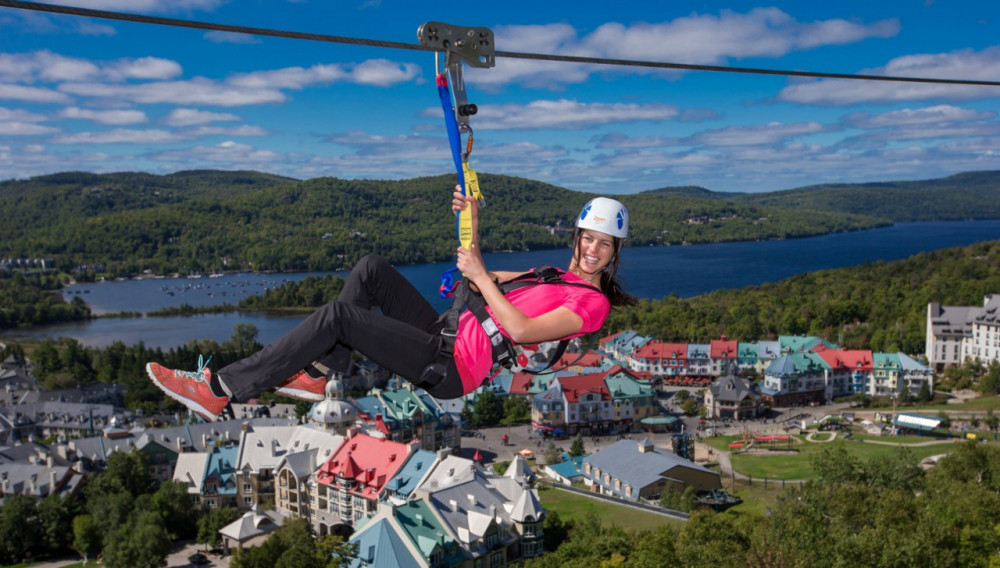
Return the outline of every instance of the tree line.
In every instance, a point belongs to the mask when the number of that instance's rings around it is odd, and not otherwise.
[[[100,558],[102,564],[110,568],[156,568],[164,565],[175,541],[192,539],[214,548],[222,543],[218,530],[240,517],[241,513],[231,507],[206,510],[192,507],[185,483],[175,481],[158,483],[149,473],[145,455],[134,449],[128,452],[115,452],[108,456],[104,470],[90,476],[79,496],[51,494],[43,499],[20,494],[7,496],[0,512],[0,563],[7,565],[46,557],[54,559],[73,551],[85,559]],[[338,568],[347,566],[356,554],[356,548],[335,535],[313,539],[304,520],[298,519],[284,524],[262,547],[235,554],[230,564],[234,568],[244,568],[280,566],[303,568]]]
[[[696,508],[681,529],[665,527],[649,531],[626,531],[592,517],[569,523],[550,513],[545,522],[546,549],[553,551],[525,563],[528,568],[588,566],[646,568],[673,566],[716,568],[830,568],[846,566],[956,568],[997,566],[1000,536],[1000,447],[970,441],[957,445],[933,468],[926,472],[905,447],[888,456],[865,459],[854,457],[841,445],[833,445],[813,460],[813,467],[820,479],[783,491],[767,515],[726,513],[720,514]]]

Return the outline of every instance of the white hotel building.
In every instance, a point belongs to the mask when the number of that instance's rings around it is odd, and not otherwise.
[[[984,297],[983,307],[945,306],[935,303],[928,304],[927,324],[925,353],[931,367],[939,370],[948,365],[960,364],[969,359],[978,359],[983,362],[1000,361],[1000,294],[991,294]]]

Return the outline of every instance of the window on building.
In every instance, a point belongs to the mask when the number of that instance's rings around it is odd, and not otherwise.
[[[249,508],[253,506],[253,498],[251,497],[244,497],[243,502],[244,507],[248,507]]]
[[[243,492],[246,493],[251,493],[252,491],[252,484],[248,483],[244,483],[243,486]]]
[[[491,568],[498,568],[503,565],[504,558],[503,551],[495,552],[491,557]]]

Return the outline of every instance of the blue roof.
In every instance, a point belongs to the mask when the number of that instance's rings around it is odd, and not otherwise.
[[[370,416],[373,418],[380,413],[387,425],[390,421],[395,421],[395,419],[387,410],[384,404],[376,396],[366,396],[357,399],[353,402],[360,412]]]
[[[415,489],[420,479],[428,472],[436,457],[435,453],[424,450],[418,450],[411,454],[402,468],[386,483],[385,488],[395,492],[404,497],[409,496],[411,492]]]
[[[571,458],[565,452],[563,455],[563,462],[547,466],[559,475],[565,478],[570,479],[582,476],[581,472],[583,465],[583,459],[589,456],[584,455]]]
[[[359,568],[363,566],[367,568],[420,568],[421,564],[414,556],[404,542],[403,536],[398,533],[387,519],[383,518],[370,525],[365,525],[363,532],[356,533],[349,541],[358,544],[358,555],[349,563],[350,568]]]
[[[235,466],[238,455],[239,447],[235,445],[226,447],[215,447],[208,455],[205,471],[205,478],[214,477],[220,481],[217,491],[219,495],[235,495],[237,491],[235,476],[236,475]]]

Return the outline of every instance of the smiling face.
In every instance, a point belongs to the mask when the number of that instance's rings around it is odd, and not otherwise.
[[[580,233],[570,270],[585,280],[593,281],[596,277],[612,260],[616,251],[615,239],[608,234],[590,229],[584,229]]]

